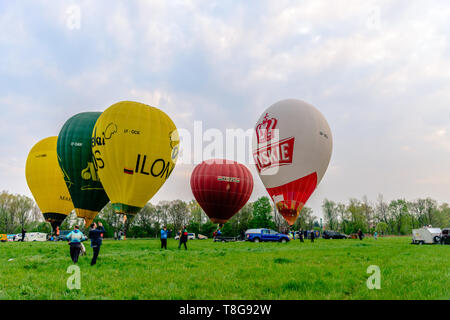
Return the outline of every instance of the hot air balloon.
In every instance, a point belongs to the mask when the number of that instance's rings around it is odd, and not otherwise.
[[[100,116],[94,128],[92,139],[92,148],[98,171],[99,176],[104,188],[112,203],[117,214],[135,215],[152,198],[170,176],[174,169],[178,157],[179,139],[176,127],[170,118],[161,110],[141,103],[125,101],[112,105]]]
[[[109,201],[109,199],[104,190],[99,178],[93,157],[92,150],[92,134],[94,126],[102,112],[87,112],[78,114],[69,119],[64,125],[58,137],[57,146],[58,159],[78,217],[85,219],[86,225],[90,225],[98,213]]]
[[[33,147],[28,156],[26,166],[26,177],[28,185],[46,221],[50,222],[54,230],[58,227],[71,212],[74,208],[70,195],[65,182],[63,174],[59,166],[57,156],[57,137],[49,137],[39,142]]]
[[[243,165],[234,161],[218,159],[211,159],[200,164],[194,169],[190,180],[191,188],[195,198],[212,222],[221,224],[225,223],[233,216],[246,204],[252,193],[253,189],[253,179],[249,170]]]
[[[253,153],[257,170],[268,192],[280,213],[292,227],[305,204],[323,177],[330,161],[332,150],[332,136],[330,128],[325,118],[314,106],[300,100],[290,99],[276,102],[264,112],[256,124],[253,140]]]

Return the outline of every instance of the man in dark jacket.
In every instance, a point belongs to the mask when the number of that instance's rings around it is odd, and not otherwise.
[[[313,243],[315,238],[315,231],[311,231],[310,235],[311,239],[312,244]]]
[[[91,241],[91,246],[93,250],[93,257],[91,262],[91,266],[95,265],[100,251],[100,248],[102,244],[102,237],[105,232],[105,230],[101,222],[99,222],[98,225],[95,223],[92,224],[89,233],[89,238]]]
[[[363,233],[361,229],[359,229],[358,232],[358,236],[361,241],[363,238]]]

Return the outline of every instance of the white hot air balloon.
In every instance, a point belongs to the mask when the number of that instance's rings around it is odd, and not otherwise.
[[[295,223],[303,207],[322,179],[328,167],[332,152],[332,136],[330,128],[322,113],[313,106],[303,101],[294,99],[289,99],[277,102],[268,108],[262,115],[256,125],[253,140],[253,153],[257,169],[261,179],[280,213],[291,226]]]

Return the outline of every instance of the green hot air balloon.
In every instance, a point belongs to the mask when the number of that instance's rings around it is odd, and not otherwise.
[[[84,218],[87,226],[91,223],[98,213],[109,201],[98,175],[97,170],[92,151],[92,135],[93,129],[97,120],[102,112],[84,112],[76,115],[69,119],[64,125],[58,137],[57,146],[58,159],[78,217]]]

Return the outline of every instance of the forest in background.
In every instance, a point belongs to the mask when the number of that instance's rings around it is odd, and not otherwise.
[[[386,202],[380,194],[375,202],[370,202],[366,196],[361,199],[351,198],[347,203],[335,202],[325,198],[322,205],[323,220],[316,216],[311,208],[305,206],[292,229],[297,230],[319,230],[323,229],[339,231],[348,234],[355,233],[359,228],[365,233],[377,232],[384,235],[409,235],[413,229],[428,225],[441,228],[450,227],[450,206],[446,203],[439,204],[436,200],[429,198],[410,201],[399,199]],[[157,237],[162,226],[167,226],[169,230],[173,230],[173,235],[186,224],[189,232],[200,234],[210,237],[217,228],[217,224],[212,223],[195,200],[188,202],[180,200],[162,201],[155,205],[149,203],[131,220],[124,221],[124,216],[115,214],[110,203],[97,216],[96,221],[101,221],[106,229],[106,237],[114,237],[115,232],[126,229],[128,238],[140,238]],[[0,195],[0,233],[12,234],[20,232],[23,227],[27,232],[51,232],[50,224],[45,222],[39,209],[34,200],[26,196],[13,194],[3,191]],[[238,236],[241,232],[251,228],[269,228],[282,232],[286,231],[289,227],[283,218],[275,209],[268,197],[261,197],[257,201],[248,203],[228,222],[222,228],[223,234],[229,236]],[[76,225],[83,226],[83,221],[72,212],[63,223],[60,229],[67,230]]]

